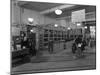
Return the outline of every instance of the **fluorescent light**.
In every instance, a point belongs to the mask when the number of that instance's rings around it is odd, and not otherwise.
[[[77,26],[81,26],[81,23],[77,23]]]
[[[69,30],[72,28],[68,27],[68,31]]]
[[[32,23],[34,20],[33,18],[28,18],[28,21]]]
[[[33,30],[29,30],[32,32],[33,32]]]
[[[58,25],[56,24],[53,26],[58,27]]]
[[[86,29],[87,29],[87,26],[83,27]]]
[[[62,14],[62,10],[58,9],[56,11],[55,9],[55,13],[58,15],[61,15]]]

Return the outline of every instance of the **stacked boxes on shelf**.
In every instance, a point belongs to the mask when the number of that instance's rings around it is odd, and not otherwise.
[[[44,25],[42,26],[41,24],[41,30],[38,31],[42,33],[39,35],[39,40],[43,40],[38,42],[42,44],[42,46],[43,49],[48,49],[48,44],[51,39],[53,42],[59,41],[63,41],[61,40],[67,39],[67,29],[61,26],[55,27],[54,24],[50,24],[48,25]],[[39,45],[39,47],[40,47],[40,46]]]

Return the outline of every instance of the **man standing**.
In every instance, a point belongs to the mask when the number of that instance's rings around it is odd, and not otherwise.
[[[49,53],[53,53],[53,41],[51,39],[48,44],[49,52]]]
[[[30,53],[32,56],[36,56],[36,47],[35,49],[36,44],[35,33],[30,32],[29,37],[29,41]]]

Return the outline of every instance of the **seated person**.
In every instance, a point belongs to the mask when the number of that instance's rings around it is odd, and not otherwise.
[[[75,43],[77,43],[75,44],[82,43],[82,35],[80,35],[75,39]]]
[[[81,50],[81,51],[85,50],[86,43],[85,38],[84,40],[82,35],[79,35],[75,40],[75,41],[72,46],[72,53],[75,53],[77,49],[77,45],[80,43],[82,43]]]

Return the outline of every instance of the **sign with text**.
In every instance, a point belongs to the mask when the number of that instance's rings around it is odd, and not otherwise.
[[[72,12],[71,17],[71,19],[73,23],[85,21],[85,9],[81,9],[83,10],[80,10]]]

